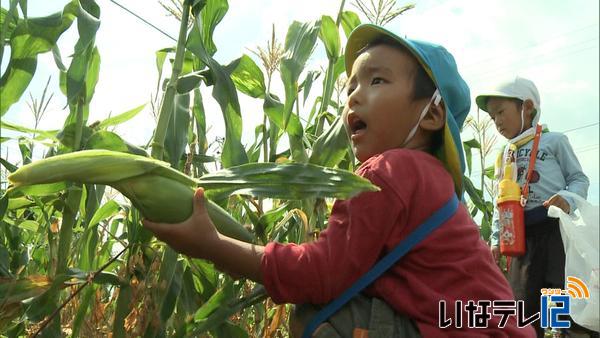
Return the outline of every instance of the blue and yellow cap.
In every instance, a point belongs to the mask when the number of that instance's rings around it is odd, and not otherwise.
[[[389,37],[408,49],[415,57],[431,78],[440,92],[445,104],[447,117],[443,135],[443,145],[435,156],[442,162],[453,178],[457,195],[462,198],[463,188],[463,175],[465,168],[465,162],[460,135],[460,131],[469,112],[471,103],[469,88],[459,73],[453,56],[442,46],[427,42],[402,38],[383,28],[372,24],[364,24],[355,28],[350,35],[346,44],[345,61],[346,71],[349,77],[354,62],[358,56],[358,52],[372,42],[382,37]]]

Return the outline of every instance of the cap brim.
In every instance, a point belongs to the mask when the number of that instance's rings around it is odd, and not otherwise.
[[[487,108],[487,103],[489,99],[493,97],[502,98],[514,99],[519,97],[506,95],[506,94],[498,92],[493,92],[489,93],[483,94],[477,96],[475,100],[476,104],[478,108],[486,112],[489,112]]]
[[[352,67],[355,61],[358,56],[358,52],[365,48],[370,43],[380,37],[385,36],[393,39],[408,49],[426,71],[435,83],[436,80],[432,73],[430,68],[419,51],[410,41],[399,36],[381,27],[370,24],[364,24],[357,27],[351,34],[346,45],[345,56],[346,73],[348,77],[351,75]]]

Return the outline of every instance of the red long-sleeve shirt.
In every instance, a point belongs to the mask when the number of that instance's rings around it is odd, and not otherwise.
[[[334,204],[327,228],[316,242],[301,245],[273,243],[267,245],[262,262],[263,283],[274,302],[325,304],[338,296],[419,225],[443,205],[455,193],[452,178],[437,158],[421,151],[394,149],[369,159],[357,170],[357,174],[367,178],[382,189],[378,192],[366,192],[347,200],[338,200]],[[489,248],[480,238],[479,231],[465,207],[461,204],[453,216],[416,246],[366,290],[366,294],[383,299],[398,312],[414,319],[423,337],[535,337],[532,327],[518,329],[513,315],[503,329],[498,328],[499,316],[491,316],[487,329],[467,329],[467,314],[463,312],[463,328],[439,328],[439,300],[446,300],[446,318],[454,318],[455,300],[462,300],[464,305],[469,300],[514,300],[513,295],[506,280],[492,259]]]

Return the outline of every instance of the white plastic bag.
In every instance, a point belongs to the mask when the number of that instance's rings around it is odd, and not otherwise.
[[[599,249],[599,206],[591,204],[577,194],[567,193],[566,195],[575,201],[577,209],[572,216],[567,214],[557,207],[551,206],[548,211],[548,217],[559,218],[561,235],[565,250],[566,259],[565,266],[565,280],[570,276],[578,278],[587,286],[590,296],[587,300],[585,297],[571,297],[570,312],[572,319],[578,324],[594,331],[600,331],[600,285],[599,276],[600,272]],[[573,291],[577,294],[582,291],[580,286],[565,282],[565,290],[578,289]]]

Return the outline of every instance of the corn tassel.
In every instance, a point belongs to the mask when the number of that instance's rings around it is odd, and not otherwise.
[[[184,221],[192,215],[194,188],[198,184],[195,180],[169,167],[168,163],[145,157],[124,153],[105,150],[85,150],[52,157],[31,163],[20,168],[8,177],[11,186],[9,190],[14,190],[23,186],[67,181],[79,183],[110,185],[129,198],[131,202],[145,217],[154,222],[177,223]],[[224,210],[208,199],[206,205],[209,216],[217,228],[222,234],[248,242],[253,242],[253,236],[240,224]]]

